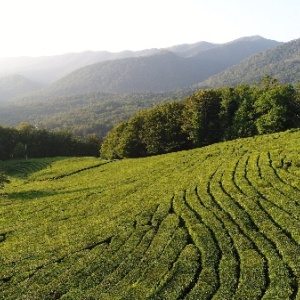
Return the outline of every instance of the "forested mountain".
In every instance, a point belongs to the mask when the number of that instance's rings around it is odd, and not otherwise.
[[[123,51],[114,53],[107,51],[88,51],[77,53],[70,53],[59,55],[35,57],[16,57],[0,58],[0,77],[5,77],[19,74],[32,80],[41,82],[48,84],[57,80],[65,76],[75,70],[88,65],[109,60],[122,59],[132,57],[136,57],[153,55],[162,51],[163,50],[154,48],[152,49],[147,49],[139,51]],[[200,43],[178,45],[166,48],[166,49],[185,57],[190,55],[190,52],[197,53],[217,46],[219,45],[206,42],[198,42]]]
[[[256,36],[239,39],[225,44],[216,44],[205,42],[178,45],[162,49],[148,49],[140,51],[126,51],[115,53],[104,51],[93,52],[71,53],[62,55],[38,57],[13,57],[0,59],[0,80],[7,86],[8,76],[11,86],[0,88],[0,101],[8,101],[14,98],[22,98],[27,92],[39,90],[43,86],[53,83],[49,88],[38,93],[39,99],[45,95],[54,96],[66,96],[96,92],[148,92],[163,91],[182,88],[195,84],[206,79],[210,76],[218,73],[257,52],[276,46],[278,42]],[[26,78],[27,83],[23,82],[23,89],[20,88],[20,78]],[[39,82],[34,84],[28,81]]]
[[[208,88],[224,86],[234,86],[240,83],[254,83],[259,81],[265,75],[269,75],[278,79],[280,82],[296,84],[300,82],[300,39],[297,39],[255,55],[242,62],[241,63],[226,70],[220,74],[216,75],[196,86],[199,88]]]
[[[69,53],[61,55],[34,57],[20,57],[0,58],[0,76],[2,77],[16,74],[20,74],[32,80],[47,83],[55,81],[73,71],[84,66],[107,60],[118,59],[137,56],[150,55],[160,51],[157,49],[148,49],[150,50],[136,51],[125,51],[117,53],[113,53],[106,51],[87,51],[79,53]]]
[[[0,126],[15,126],[24,121],[42,128],[57,130],[62,129],[70,130],[76,134],[82,136],[93,133],[103,136],[114,126],[119,122],[127,120],[139,110],[169,101],[182,99],[200,89],[196,87],[165,92],[121,93],[114,93],[92,92],[95,87],[96,91],[100,86],[106,89],[121,88],[125,89],[125,82],[132,88],[171,89],[173,84],[183,82],[188,86],[194,75],[201,76],[207,72],[210,66],[214,66],[216,73],[218,68],[225,68],[220,62],[222,58],[234,64],[234,59],[241,59],[243,54],[249,55],[249,51],[257,51],[262,48],[271,47],[279,43],[258,37],[242,38],[226,44],[219,45],[202,42],[195,44],[170,47],[167,51],[163,51],[158,54],[142,57],[133,57],[125,59],[113,60],[85,67],[77,71],[52,85],[47,91],[24,97],[22,101],[0,104]],[[102,76],[108,80],[103,84],[97,75],[99,65],[102,69]],[[113,66],[120,74],[115,76],[109,66]],[[168,84],[163,80],[172,78]],[[18,84],[13,84],[15,92]],[[107,66],[107,72],[104,72],[104,66]],[[147,52],[139,52],[144,55]],[[200,63],[202,67],[197,69]],[[69,80],[73,77],[74,81]]]
[[[35,57],[14,57],[0,58],[0,77],[5,77],[17,74],[24,76],[31,80],[46,83],[53,82],[73,71],[87,65],[105,61],[132,57],[147,56],[156,54],[163,50],[168,50],[184,57],[188,57],[196,55],[203,51],[217,47],[222,46],[222,44],[215,44],[202,41],[194,44],[184,44],[172,46],[164,49],[147,49],[139,51],[123,51],[114,53],[106,51],[87,51],[79,53],[70,53],[59,55]],[[267,40],[262,39],[260,43],[268,43]],[[274,46],[272,42],[269,46]]]
[[[0,79],[0,103],[6,102],[15,97],[22,95],[24,96],[26,94],[39,89],[43,86],[41,83],[31,81],[23,76],[19,75],[11,75],[13,76],[9,76],[1,78]]]
[[[173,90],[188,87],[206,79],[211,76],[218,73],[256,53],[278,45],[278,42],[265,39],[261,37],[250,37],[241,39],[221,45],[213,45],[201,44],[189,46],[181,46],[173,49],[177,50],[178,54],[167,50],[154,55],[114,60],[104,62],[87,66],[75,71],[48,87],[44,92],[49,95],[59,96],[65,96],[95,92],[111,92],[115,93],[132,92],[153,92]],[[206,47],[212,47],[208,49],[202,50]]]
[[[112,93],[135,92],[155,92],[175,89],[189,86],[194,83],[196,77],[198,82],[202,77],[200,74],[198,67],[193,60],[188,60],[177,55],[169,51],[162,51],[161,53],[151,56],[113,60],[97,64],[89,65],[74,72],[53,84],[45,90],[46,94],[55,96],[62,95],[66,96],[80,94],[95,92],[108,92]]]

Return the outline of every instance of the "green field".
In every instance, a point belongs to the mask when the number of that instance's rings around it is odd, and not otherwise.
[[[265,299],[300,299],[300,130],[285,132],[216,144],[203,148],[147,158],[106,161],[95,158],[60,158],[25,160],[14,160],[0,163],[12,181],[0,193],[0,299],[131,299]]]

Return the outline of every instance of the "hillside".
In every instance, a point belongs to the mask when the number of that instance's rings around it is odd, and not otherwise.
[[[57,81],[44,90],[44,94],[55,96],[67,96],[95,92],[125,93],[132,92],[156,92],[174,90],[188,87],[206,79],[213,75],[218,73],[258,52],[271,48],[279,44],[278,42],[265,39],[261,37],[251,37],[240,39],[235,41],[203,50],[203,44],[196,45],[188,47],[183,47],[184,51],[179,47],[176,49],[181,49],[180,55],[168,50],[164,50],[154,55],[127,58],[125,59],[111,60],[87,66],[75,71],[63,78]]]
[[[99,51],[88,51],[77,53],[68,53],[59,55],[35,57],[14,57],[0,58],[0,77],[5,77],[19,74],[33,81],[40,82],[44,84],[48,84],[57,80],[65,76],[75,70],[85,66],[109,60],[124,59],[124,58],[146,56],[157,54],[163,50],[168,50],[183,57],[188,57],[198,55],[200,52],[214,48],[222,45],[205,42],[199,42],[192,44],[185,44],[177,45],[161,49],[156,49],[156,48],[137,51],[130,51],[128,50],[119,52]],[[264,40],[266,39],[261,38],[260,44],[268,44],[267,47],[273,46],[279,42]]]
[[[31,80],[41,82],[45,84],[48,84],[57,80],[65,76],[75,70],[85,66],[109,60],[124,59],[124,58],[146,56],[157,54],[164,49],[148,49],[138,51],[130,51],[128,50],[119,52],[99,51],[87,51],[76,53],[68,53],[59,55],[35,57],[14,57],[0,58],[0,77],[12,76],[16,74],[20,74],[25,77],[27,77]],[[219,45],[206,42],[201,42],[193,44],[188,44],[176,45],[171,47],[165,48],[165,50],[169,50],[184,57],[190,56],[190,52],[195,53],[218,46]]]
[[[300,82],[300,38],[287,43],[285,43],[276,47],[255,55],[237,65],[230,68],[221,73],[216,75],[197,85],[198,88],[210,88],[224,86],[234,86],[238,84],[245,83],[249,84],[259,82],[264,75],[268,75],[278,79],[281,83],[287,83],[296,84]]]
[[[19,75],[11,75],[13,76],[4,77],[0,78],[0,104],[5,102],[9,102],[9,100],[22,95],[23,96],[29,93],[37,90],[42,88],[44,86],[38,82],[34,82],[23,76]]]
[[[299,158],[300,130],[286,132],[233,141],[193,150],[148,158],[107,161],[91,158],[62,158],[20,161],[12,160],[1,164],[11,181],[0,194],[0,288],[2,297],[7,300],[18,299],[236,299],[299,299],[300,269],[300,201],[300,163]]]
[[[138,56],[149,55],[153,54],[159,51],[158,49],[147,49],[149,50],[135,51],[124,51],[116,53],[105,51],[88,51],[77,53],[70,53],[59,55],[35,57],[16,57],[0,58],[0,76],[2,77],[20,74],[32,80],[48,84],[55,81],[73,71],[84,66],[107,60]]]

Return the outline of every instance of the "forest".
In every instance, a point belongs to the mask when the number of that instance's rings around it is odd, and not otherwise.
[[[67,131],[48,131],[44,129],[39,129],[32,125],[27,123],[20,123],[17,128],[0,127],[0,160],[5,160],[11,158],[35,158],[61,156],[99,156],[99,148],[101,143],[101,139],[97,135],[89,134],[85,140],[77,138],[71,133]]]
[[[103,142],[100,152],[101,158],[110,159],[149,156],[210,145],[218,142],[257,135],[273,133],[299,127],[300,123],[300,102],[299,91],[292,85],[279,83],[276,79],[266,75],[259,84],[251,85],[239,85],[235,87],[230,87],[206,90],[200,90],[182,101],[172,102],[139,112],[129,120],[119,124],[110,131]]]

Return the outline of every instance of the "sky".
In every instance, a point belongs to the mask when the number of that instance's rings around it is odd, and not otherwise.
[[[225,43],[244,36],[260,35],[266,38],[284,42],[300,38],[300,0],[295,0],[0,0],[0,57],[31,56],[44,56],[86,51],[102,51],[119,52],[125,50],[140,50],[154,48],[162,48],[185,43],[189,44],[204,41],[215,43]]]

